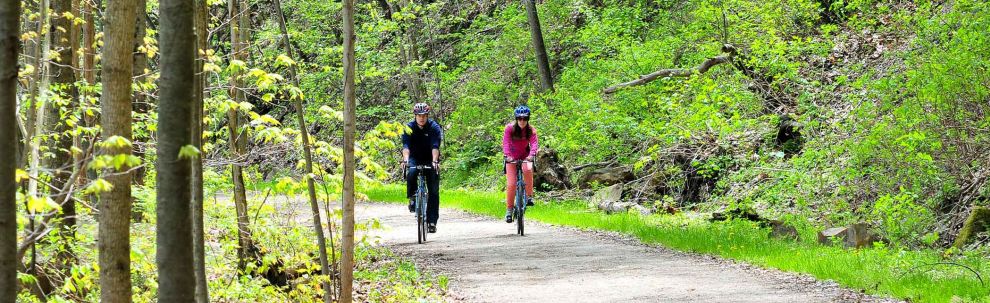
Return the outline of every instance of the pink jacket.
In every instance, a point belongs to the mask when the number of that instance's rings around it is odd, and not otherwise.
[[[506,157],[513,160],[522,160],[528,157],[535,157],[539,149],[538,144],[538,137],[535,127],[529,126],[533,131],[532,134],[528,140],[526,138],[516,139],[512,139],[512,132],[515,124],[514,122],[509,124],[505,127],[503,139],[503,151]]]

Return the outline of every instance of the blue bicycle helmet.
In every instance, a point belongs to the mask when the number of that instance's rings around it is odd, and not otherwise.
[[[531,113],[531,111],[529,107],[525,105],[521,105],[516,108],[514,112],[514,116],[517,118],[524,117],[529,117]]]

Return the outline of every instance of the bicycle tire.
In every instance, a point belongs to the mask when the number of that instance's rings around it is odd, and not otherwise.
[[[424,232],[423,216],[419,213],[417,213],[417,238],[418,244],[423,244],[424,240],[425,242],[424,235],[425,230]]]
[[[525,213],[521,208],[517,219],[517,231],[518,235],[522,236],[526,235],[524,233],[524,213]]]

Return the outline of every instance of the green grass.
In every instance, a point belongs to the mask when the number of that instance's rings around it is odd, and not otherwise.
[[[657,244],[680,250],[714,255],[790,272],[806,273],[823,280],[834,280],[844,286],[876,294],[919,302],[951,302],[955,296],[963,301],[990,302],[990,288],[983,286],[976,276],[962,267],[942,265],[928,265],[943,262],[953,262],[967,266],[981,273],[987,273],[990,267],[983,256],[955,257],[949,260],[943,259],[941,253],[935,250],[909,251],[887,247],[853,250],[815,244],[814,232],[810,230],[802,233],[803,242],[768,238],[769,231],[746,221],[734,221],[714,223],[684,215],[658,215],[644,216],[630,213],[609,215],[589,210],[584,201],[566,201],[558,203],[544,203],[527,211],[527,218],[551,224],[617,232],[634,236],[646,243]],[[441,205],[493,217],[501,217],[505,210],[503,193],[444,190]],[[374,201],[405,202],[403,186],[385,185],[362,190]]]

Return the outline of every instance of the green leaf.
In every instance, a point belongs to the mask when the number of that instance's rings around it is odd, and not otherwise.
[[[20,169],[16,169],[15,172],[15,182],[21,182],[29,179],[30,178],[29,174],[25,171]]]
[[[246,102],[241,102],[237,105],[236,109],[239,109],[244,112],[250,111],[253,107],[254,106],[250,103],[245,101]]]
[[[117,170],[121,170],[126,163],[127,161],[127,155],[125,154],[119,154],[114,156],[113,155],[113,159],[111,163],[113,167]]]
[[[113,161],[113,157],[109,155],[101,155],[93,158],[93,159],[89,164],[89,168],[93,170],[100,170],[109,167]]]
[[[275,67],[279,67],[286,66],[286,67],[290,66],[295,65],[295,61],[293,60],[289,57],[283,54],[281,54],[276,57]]]
[[[128,167],[135,167],[141,164],[142,160],[141,162],[141,158],[134,155],[127,155],[125,163]]]
[[[27,203],[27,207],[30,213],[41,213],[46,212],[52,210],[56,210],[60,209],[60,205],[56,204],[51,198],[47,197],[38,197],[32,196],[28,198]]]
[[[178,157],[179,159],[188,160],[192,160],[196,158],[200,155],[200,151],[194,146],[190,145],[184,145],[180,150]]]
[[[222,70],[219,66],[213,63],[212,63],[206,62],[208,63],[204,63],[203,68],[204,72],[211,72],[220,73]]]
[[[300,99],[304,98],[304,94],[300,88],[293,86],[288,89],[288,90],[292,99]]]
[[[102,179],[97,179],[92,182],[83,192],[86,194],[97,194],[111,191],[113,187],[109,182],[101,178]]]
[[[229,67],[228,65],[228,71],[233,72],[237,72],[245,70],[247,66],[245,62],[240,60],[232,60],[231,59]]]
[[[103,148],[120,148],[131,147],[132,143],[127,139],[123,137],[119,136],[112,136],[105,139],[98,145]]]

